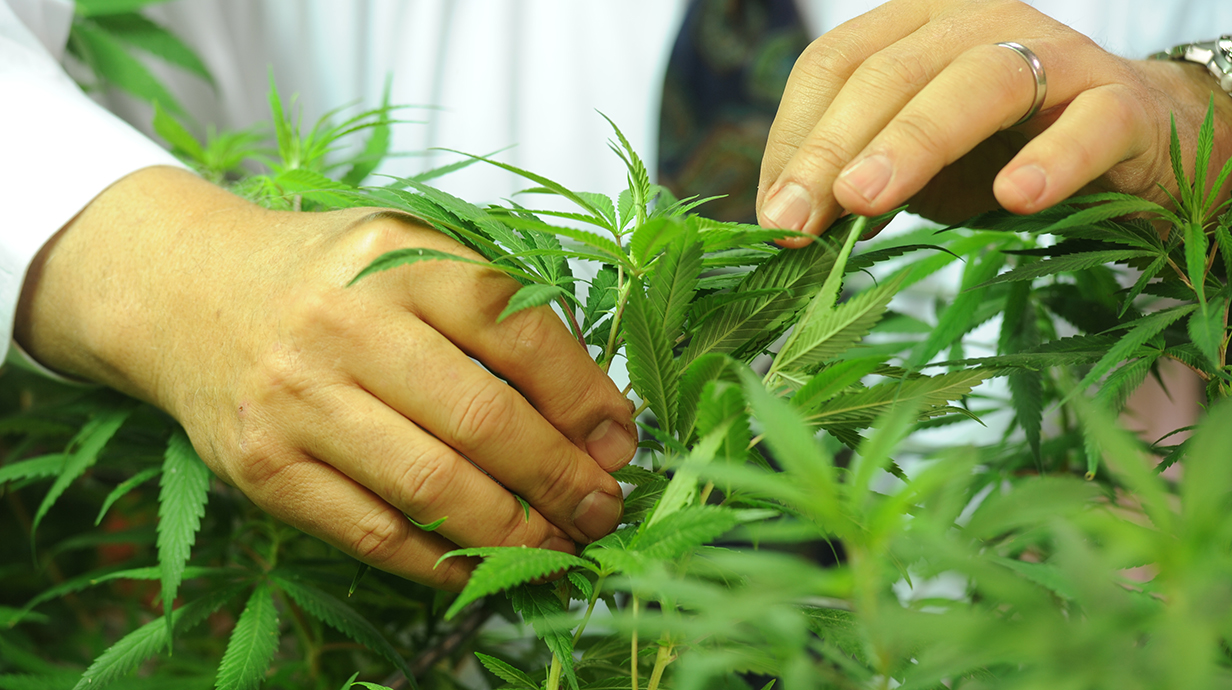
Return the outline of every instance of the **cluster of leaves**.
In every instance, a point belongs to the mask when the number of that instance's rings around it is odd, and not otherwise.
[[[612,147],[628,169],[628,188],[615,197],[580,191],[484,156],[378,187],[359,187],[388,151],[389,105],[303,132],[272,89],[275,149],[264,152],[254,135],[197,140],[160,108],[155,125],[182,157],[268,206],[305,210],[378,205],[398,210],[452,237],[522,284],[501,316],[550,304],[605,370],[622,357],[643,416],[642,454],[615,477],[630,486],[622,527],[574,555],[529,548],[464,548],[445,557],[482,557],[466,589],[453,600],[363,569],[275,522],[214,481],[171,419],[108,392],[73,394],[22,381],[0,422],[6,456],[0,472],[17,525],[39,549],[34,556],[54,584],[20,602],[2,601],[0,688],[167,684],[226,688],[334,686],[358,666],[448,688],[464,683],[449,667],[472,658],[513,689],[762,687],[781,679],[786,687],[1207,687],[1231,681],[1232,477],[1220,463],[1232,441],[1232,403],[1217,404],[1192,438],[1173,447],[1149,446],[1118,429],[1113,415],[1162,357],[1182,361],[1205,378],[1213,401],[1226,391],[1229,219],[1207,181],[1212,121],[1203,126],[1194,175],[1186,176],[1177,153],[1177,212],[1133,197],[1096,194],[1027,218],[990,213],[959,227],[921,230],[854,249],[873,219],[849,218],[803,250],[781,250],[769,243],[792,233],[708,220],[693,213],[705,199],[678,199],[650,182],[645,166],[617,128]],[[519,200],[558,197],[575,210],[512,202],[484,209],[430,187],[429,178],[477,161],[504,168],[530,181]],[[77,597],[92,587],[143,582],[152,603],[121,608],[120,640],[106,647],[96,610]],[[936,299],[934,320],[904,310],[905,291],[962,261],[961,292]],[[76,616],[88,664],[74,650],[50,663],[37,651],[41,628]],[[452,254],[412,248],[388,253],[354,278],[423,261],[468,261]],[[1003,409],[1013,421],[970,442],[929,450],[922,438],[966,434]],[[63,510],[67,498],[96,512],[103,531],[87,534]],[[1184,479],[1175,484],[1150,471],[1151,454],[1184,464]],[[341,136],[369,134],[353,158],[334,163]],[[22,497],[50,480],[32,519],[23,520]],[[205,621],[228,634],[224,643],[184,635]],[[1142,270],[1133,287],[1121,288],[1111,261]],[[43,576],[13,564],[3,576],[37,582]],[[175,654],[151,668],[146,661],[174,645]],[[483,626],[496,613],[519,626]],[[1151,296],[1182,301],[1151,311]],[[1005,382],[1006,396],[984,385],[992,377]],[[1229,175],[1230,164],[1212,178],[1217,191]],[[993,347],[980,343],[988,328],[998,329]],[[518,644],[523,629],[542,645]],[[104,557],[115,543],[131,553]],[[1173,228],[1162,239],[1153,218]],[[254,159],[266,173],[243,173]]]

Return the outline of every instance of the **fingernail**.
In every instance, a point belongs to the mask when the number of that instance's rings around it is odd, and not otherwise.
[[[625,427],[609,419],[600,423],[586,439],[586,447],[589,455],[602,467],[607,471],[614,471],[628,462],[636,451],[636,440]]]
[[[1016,169],[1008,175],[1007,180],[1021,195],[1023,199],[1032,205],[1036,205],[1038,201],[1043,195],[1047,182],[1046,174],[1042,167],[1036,164],[1031,164]]]
[[[838,179],[849,186],[867,202],[872,202],[886,187],[892,175],[892,167],[888,158],[880,153],[864,158],[849,166],[840,174]]]
[[[574,512],[573,517],[574,525],[593,541],[609,534],[618,525],[623,509],[623,504],[621,500],[609,494],[599,491],[595,491],[583,499]]]
[[[557,551],[571,554],[575,553],[574,543],[572,541],[557,535],[551,535],[538,548],[543,549]]]
[[[763,210],[763,216],[772,227],[791,230],[802,231],[811,214],[812,204],[810,196],[803,187],[795,183],[787,183],[776,191],[768,200]]]

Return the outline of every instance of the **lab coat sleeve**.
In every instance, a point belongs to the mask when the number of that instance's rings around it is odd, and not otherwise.
[[[48,373],[21,352],[12,339],[16,307],[28,266],[44,244],[103,190],[129,173],[154,165],[182,166],[173,156],[84,95],[52,55],[61,52],[71,14],[53,0],[0,0],[0,346],[9,362]]]

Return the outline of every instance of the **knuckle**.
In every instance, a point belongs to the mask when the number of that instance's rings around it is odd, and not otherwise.
[[[498,379],[487,377],[458,398],[453,408],[448,427],[452,437],[446,441],[464,454],[473,450],[486,440],[503,436],[515,416],[517,409],[513,390]]]
[[[558,506],[570,508],[579,501],[584,478],[581,471],[581,463],[575,461],[567,454],[553,462],[544,464],[537,475],[537,486],[535,487],[533,504],[547,507]]]
[[[870,83],[872,87],[882,92],[904,94],[912,94],[921,90],[935,75],[932,61],[917,53],[911,52],[902,52],[888,53],[884,51],[873,54],[861,64],[855,73],[859,78]]]
[[[510,332],[506,345],[514,361],[527,361],[541,356],[544,345],[549,340],[555,329],[563,327],[552,311],[545,306],[521,311],[509,318]]]
[[[909,142],[913,148],[917,148],[930,156],[940,156],[945,149],[947,143],[943,127],[932,118],[928,113],[913,111],[904,111],[894,120],[893,127],[894,135]],[[946,163],[953,162],[947,159]]]
[[[409,523],[394,512],[383,509],[375,509],[356,521],[347,537],[346,545],[349,551],[361,560],[370,564],[377,565],[391,561],[409,533],[407,526]]]
[[[829,177],[833,177],[850,162],[854,154],[836,140],[828,137],[810,137],[802,142],[796,155],[797,165],[805,165],[814,170],[830,170]],[[798,176],[804,179],[815,179],[819,176],[806,173]]]
[[[392,500],[400,508],[411,515],[433,514],[438,502],[448,501],[448,489],[454,478],[454,473],[449,470],[451,464],[448,457],[442,453],[424,453],[414,458],[403,466],[392,481],[389,493]]]
[[[537,547],[543,539],[536,540],[530,537],[535,528],[533,522],[528,521],[520,505],[516,509],[509,512],[504,518],[501,524],[493,526],[496,534],[500,535],[493,545],[498,546],[526,546]]]

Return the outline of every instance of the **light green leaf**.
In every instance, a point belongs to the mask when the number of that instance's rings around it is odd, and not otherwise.
[[[1199,348],[1213,366],[1217,366],[1220,360],[1220,351],[1223,346],[1227,331],[1225,321],[1229,305],[1227,295],[1208,301],[1201,302],[1188,321],[1188,332],[1194,345]]]
[[[1168,210],[1154,202],[1139,198],[1123,198],[1118,200],[1106,202],[1071,214],[1041,231],[1045,233],[1055,233],[1064,229],[1086,225],[1092,225],[1108,220],[1131,214],[1139,214],[1146,213],[1163,216],[1173,216]]]
[[[361,206],[370,203],[360,197],[346,193],[352,191],[352,187],[334,180],[318,172],[302,167],[296,167],[281,171],[273,178],[273,183],[279,187],[283,195],[287,197],[299,196],[323,205],[327,208],[347,208]]]
[[[657,218],[646,222],[634,229],[629,245],[631,258],[636,266],[643,267],[656,257],[662,249],[675,241],[686,230],[687,222],[679,219],[665,218]]]
[[[384,253],[367,266],[349,282],[348,287],[371,274],[414,263],[437,260],[452,261],[490,268],[521,276],[529,280],[535,277],[520,270],[509,266],[465,258],[450,253],[437,250],[422,248],[405,248]]]
[[[979,288],[1001,283],[1032,279],[1064,272],[1074,272],[1109,263],[1147,257],[1154,257],[1156,253],[1143,250],[1104,250],[1100,251],[1072,253],[1020,266],[974,287]]]
[[[121,41],[160,58],[168,63],[180,67],[213,85],[213,79],[208,70],[198,55],[171,32],[137,13],[126,13],[103,16],[99,16],[94,19],[95,23]]]
[[[572,294],[563,288],[555,285],[547,285],[535,283],[523,286],[510,298],[506,307],[497,318],[498,323],[510,316],[525,309],[547,305],[560,298]]]
[[[232,598],[245,589],[247,585],[235,585],[210,592],[201,598],[183,605],[170,614],[170,625],[161,617],[146,624],[122,638],[94,660],[75,685],[73,690],[99,690],[132,671],[163,648],[170,644],[169,628],[183,632],[198,624]]]
[[[765,438],[776,459],[784,469],[815,501],[806,508],[814,515],[822,529],[838,533],[845,532],[847,525],[840,513],[839,491],[834,471],[833,459],[813,435],[811,426],[805,423],[798,410],[785,401],[770,394],[752,372],[743,368],[738,371],[744,384],[745,393],[755,417],[761,423]]]
[[[363,149],[351,162],[351,167],[341,179],[342,183],[352,186],[359,186],[379,166],[389,152],[391,138],[390,97],[392,82],[392,75],[387,77],[381,107],[372,113],[375,120],[370,127]],[[464,161],[460,166],[468,162]]]
[[[830,272],[836,256],[833,246],[823,237],[804,248],[780,252],[750,273],[736,289],[741,292],[773,288],[786,290],[763,298],[734,303],[717,316],[705,322],[691,340],[682,358],[685,363],[711,352],[744,354],[749,350],[757,350],[756,345],[772,342],[788,325],[791,317],[808,302],[809,298]]]
[[[426,524],[422,524],[407,515],[407,519],[418,528],[424,531],[429,532],[434,531],[444,524],[449,516],[445,516]]]
[[[538,690],[538,685],[526,674],[522,671],[499,659],[476,651],[475,656],[488,671],[510,685],[527,690]]]
[[[1199,305],[1193,304],[1173,308],[1153,313],[1131,323],[1132,329],[1117,341],[1093,367],[1078,385],[1066,396],[1065,401],[1084,391],[1109,372],[1113,367],[1129,358],[1142,345],[1157,335],[1174,322],[1196,310]]]
[[[582,327],[584,331],[588,331],[609,311],[615,307],[618,278],[617,270],[610,266],[603,266],[591,282],[583,311]]]
[[[937,325],[923,342],[914,349],[906,364],[908,368],[915,369],[925,365],[937,355],[957,341],[966,333],[980,324],[976,316],[981,306],[987,304],[987,286],[1004,263],[1004,255],[1000,252],[987,252],[982,257],[969,259],[964,271],[962,290],[940,315]]]
[[[565,676],[571,690],[578,690],[578,680],[575,674],[572,637],[553,620],[559,618],[564,612],[563,604],[556,595],[553,587],[524,585],[514,590],[510,598],[512,606],[533,628],[537,637],[541,638],[552,653],[561,661]]]
[[[677,399],[677,430],[681,439],[686,440],[692,435],[698,407],[703,389],[707,383],[729,372],[728,367],[734,361],[725,355],[711,352],[690,362],[680,377]]]
[[[700,439],[690,450],[686,459],[663,489],[662,494],[650,515],[644,521],[640,529],[645,530],[693,502],[697,496],[700,471],[713,461],[719,448],[726,439],[726,427],[719,427]]]
[[[159,514],[157,546],[160,566],[162,570],[162,600],[164,611],[171,610],[205,510],[211,473],[198,456],[183,429],[174,432],[166,445],[159,495]],[[167,641],[170,646],[173,636],[168,619]]]
[[[117,407],[100,412],[86,423],[70,443],[60,472],[50,489],[38,507],[30,529],[32,538],[43,518],[71,483],[77,479],[96,463],[103,449],[132,412],[133,407],[129,404],[122,404]]]
[[[810,310],[795,327],[795,335],[775,357],[774,370],[784,370],[809,367],[835,358],[844,353],[866,336],[883,315],[889,302],[898,291],[907,275],[900,275],[831,308]]]
[[[1184,225],[1184,250],[1186,262],[1186,272],[1196,294],[1200,306],[1206,303],[1205,287],[1206,263],[1208,244],[1206,235],[1203,228],[1199,223],[1189,222]]]
[[[824,367],[791,397],[791,404],[806,413],[822,403],[859,382],[884,364],[885,359],[880,357],[870,357],[839,361]]]
[[[184,114],[184,108],[171,93],[142,63],[127,52],[123,44],[109,33],[88,22],[75,22],[69,38],[86,63],[90,65],[104,82],[112,84],[146,102],[159,102],[175,113]]]
[[[639,282],[634,280],[626,306],[623,330],[629,355],[628,360],[629,377],[638,395],[648,402],[662,429],[672,435],[676,430],[674,402],[676,398],[679,375],[679,365],[672,355],[672,345],[663,329],[663,322],[656,318],[649,298],[643,291]]]
[[[232,632],[225,652],[218,669],[215,686],[217,690],[252,690],[259,687],[271,664],[278,645],[279,635],[279,623],[272,592],[268,584],[262,581],[254,589]]]
[[[649,280],[647,295],[662,324],[663,332],[669,340],[674,341],[680,333],[689,307],[696,292],[697,282],[701,273],[703,253],[701,243],[696,241],[691,223],[687,232],[681,232],[654,265],[653,272]]]
[[[342,601],[310,585],[290,578],[275,571],[270,574],[277,582],[278,587],[289,596],[307,612],[348,637],[383,657],[397,667],[407,678],[412,688],[418,688],[411,671],[405,660],[368,620]]]
[[[156,100],[153,105],[154,109],[153,126],[156,134],[169,143],[172,147],[186,155],[193,161],[200,163],[206,163],[206,154],[204,149],[196,138]]]
[[[695,548],[706,544],[734,528],[740,521],[735,511],[717,506],[687,506],[665,517],[641,531],[629,548],[655,559],[670,560],[677,559]]]
[[[137,12],[151,5],[160,4],[167,0],[76,0],[75,14],[84,17],[94,17]]]
[[[450,619],[468,604],[485,596],[574,567],[594,569],[594,564],[571,554],[552,550],[522,547],[478,547],[451,551],[439,559],[436,565],[448,558],[462,556],[476,556],[484,559],[475,569],[463,591],[454,601],[445,614],[446,619]]]
[[[653,484],[666,482],[668,478],[663,475],[646,469],[636,465],[630,464],[611,473],[611,476],[619,482],[639,486],[647,484]]]
[[[822,403],[812,410],[807,419],[823,427],[844,427],[859,428],[869,426],[894,404],[919,405],[922,417],[948,412],[945,407],[949,401],[957,400],[966,395],[975,386],[994,375],[995,371],[988,369],[972,369],[948,373],[933,377],[924,377],[880,383],[865,390],[838,395]]]
[[[99,525],[109,508],[118,500],[136,487],[161,473],[162,467],[150,467],[132,476],[115,487],[104,500],[95,521],[95,526]]]

